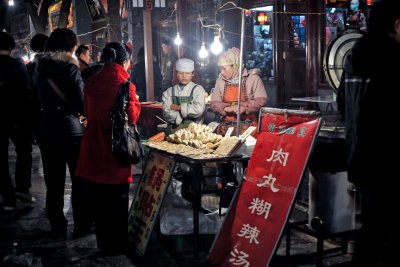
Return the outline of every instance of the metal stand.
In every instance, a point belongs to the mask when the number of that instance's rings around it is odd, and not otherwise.
[[[194,196],[193,203],[193,223],[194,227],[193,246],[194,254],[196,258],[198,257],[199,247],[200,247],[199,228],[199,212],[201,208],[201,196],[204,194],[209,194],[216,193],[222,198],[224,194],[234,194],[238,186],[236,178],[233,179],[233,183],[230,187],[222,182],[222,189],[208,189],[207,184],[205,179],[213,177],[214,178],[216,176],[207,176],[203,174],[202,163],[198,162],[193,162],[189,165],[194,176],[193,191]],[[223,166],[223,174],[220,176],[229,176],[230,174],[226,169],[225,171]],[[247,159],[239,159],[238,161],[245,165],[247,164]]]
[[[347,254],[348,249],[348,245],[349,237],[357,230],[353,230],[337,233],[327,233],[324,229],[324,225],[323,221],[316,217],[311,220],[311,228],[309,224],[308,226],[307,220],[294,222],[288,222],[286,225],[286,257],[290,258],[291,228],[314,237],[317,239],[316,264],[317,267],[323,267],[323,256],[329,254],[336,253]],[[336,248],[328,249],[324,250],[324,240],[336,238],[337,237],[341,238],[340,246]]]
[[[217,177],[214,175],[207,175],[209,176],[203,174],[203,164],[208,163],[218,163],[222,164],[229,163],[235,164],[236,163],[241,163],[244,169],[245,169],[250,158],[242,156],[230,156],[221,158],[199,159],[195,159],[162,151],[157,151],[160,153],[165,155],[169,157],[173,157],[176,161],[176,163],[184,163],[189,165],[192,176],[192,180],[190,192],[193,196],[192,205],[193,203],[193,227],[194,225],[193,234],[193,249],[195,258],[198,258],[199,248],[200,248],[199,227],[199,213],[201,209],[201,196],[204,194],[208,194],[217,193],[215,194],[234,193],[236,190],[238,185],[237,180],[233,186],[224,187],[224,186],[220,189],[209,189],[205,180],[212,177]],[[221,175],[229,175],[232,173],[224,173]]]

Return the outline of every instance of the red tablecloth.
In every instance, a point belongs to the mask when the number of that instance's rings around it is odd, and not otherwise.
[[[137,125],[140,129],[142,134],[148,137],[158,132],[157,129],[157,125],[163,123],[156,116],[163,118],[162,110],[162,106],[160,105],[148,104],[141,104],[141,112]]]

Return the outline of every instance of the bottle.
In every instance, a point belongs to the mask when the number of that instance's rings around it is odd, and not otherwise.
[[[215,180],[217,189],[222,189],[223,185],[222,186],[222,181],[221,177],[217,176],[216,175]]]
[[[15,256],[17,255],[18,251],[18,243],[17,242],[13,242],[12,255]]]

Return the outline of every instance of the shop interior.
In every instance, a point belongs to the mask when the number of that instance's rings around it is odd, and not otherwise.
[[[273,6],[267,6],[263,7],[260,7],[253,9],[246,14],[246,28],[253,38],[247,38],[252,40],[252,42],[247,44],[248,49],[245,53],[244,58],[246,69],[252,69],[257,68],[261,71],[260,75],[263,80],[268,81],[273,81],[274,79],[273,45]]]

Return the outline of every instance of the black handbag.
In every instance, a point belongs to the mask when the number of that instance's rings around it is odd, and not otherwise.
[[[130,82],[126,80],[121,86],[117,94],[116,101],[112,110],[109,115],[110,115],[112,124],[112,151],[113,155],[117,158],[120,163],[125,165],[136,164],[142,160],[143,156],[143,150],[140,143],[140,136],[135,124],[128,124],[128,116],[126,112],[127,108],[129,104],[129,88]]]

